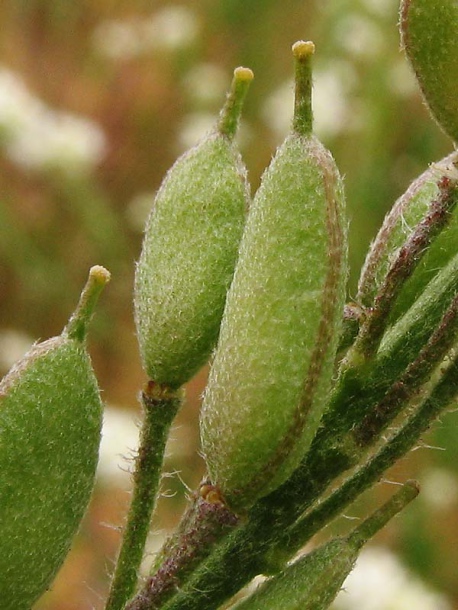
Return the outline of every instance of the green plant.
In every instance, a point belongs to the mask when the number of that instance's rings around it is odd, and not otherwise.
[[[343,216],[343,185],[332,158],[313,135],[311,100],[311,43],[298,42],[293,48],[296,64],[296,97],[293,130],[266,171],[243,228],[247,195],[244,170],[232,142],[251,72],[236,69],[233,86],[215,132],[177,162],[167,175],[149,219],[135,286],[136,319],[143,364],[150,379],[142,391],[144,419],[135,470],[132,502],[106,608],[110,610],[213,610],[229,603],[240,610],[309,608],[326,609],[351,569],[362,545],[419,492],[411,481],[351,533],[332,540],[290,564],[296,553],[418,442],[419,437],[456,399],[458,385],[456,344],[458,333],[458,256],[455,247],[458,183],[455,153],[428,169],[394,206],[366,257],[355,302],[343,306],[346,275],[346,222]],[[62,560],[86,505],[93,479],[99,424],[88,417],[81,426],[72,409],[101,405],[82,345],[97,291],[88,283],[79,308],[60,339],[46,343],[13,370],[0,385],[0,484],[2,524],[17,565],[30,558],[28,527],[41,534],[33,548],[40,570],[30,589],[19,568],[3,593],[3,606],[27,609],[45,589]],[[157,494],[167,435],[182,400],[181,387],[206,359],[219,339],[202,412],[202,441],[209,473],[193,496],[178,528],[159,554],[145,583],[136,582]],[[403,40],[429,106],[446,133],[455,137],[454,79],[447,78],[454,68],[457,27],[454,3],[407,0],[400,5]],[[90,461],[87,471],[66,463],[55,483],[51,477],[65,454],[70,435],[75,454]],[[57,514],[47,503],[65,496],[68,488],[82,494],[77,506]],[[270,578],[256,592],[239,602],[230,599],[260,573]],[[41,482],[32,488],[15,471],[28,461],[40,469]],[[32,424],[35,411],[56,423],[43,429]],[[14,515],[33,503],[36,523]],[[446,24],[442,54],[426,44],[439,39]],[[46,541],[45,527],[62,533],[61,540]],[[75,358],[85,359],[84,379]],[[42,382],[42,367],[55,383]],[[88,385],[90,400],[85,396],[77,392]],[[21,447],[36,448],[31,458]],[[64,361],[69,343],[72,360]]]

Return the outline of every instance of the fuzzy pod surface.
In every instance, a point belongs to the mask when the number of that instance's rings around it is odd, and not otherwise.
[[[34,345],[0,382],[0,605],[3,610],[30,610],[31,606],[50,585],[67,554],[73,537],[85,512],[93,487],[98,456],[102,418],[102,405],[97,383],[84,343],[85,328],[90,310],[94,304],[95,294],[108,279],[108,272],[99,267],[93,269],[80,303],[80,310],[70,321],[62,335]]]
[[[444,314],[458,293],[458,253],[442,268],[428,284],[418,298],[406,312],[396,320],[383,337],[377,353],[377,361],[384,364],[383,368],[387,371],[394,370],[398,372],[401,367],[406,366],[414,359],[440,322]],[[379,377],[383,378],[383,373],[379,371]]]
[[[456,0],[402,0],[400,11],[400,25],[402,42],[418,81],[425,100],[432,114],[440,126],[454,142],[458,141],[458,7]]]
[[[349,545],[347,540],[343,538],[338,538],[323,545],[289,566],[277,576],[260,586],[252,595],[235,606],[234,610],[306,610],[327,610],[339,591],[345,579],[352,570],[359,552],[357,547]]]
[[[318,425],[329,390],[338,334],[342,317],[346,275],[346,225],[342,182],[331,155],[311,133],[311,81],[310,66],[313,44],[301,42],[293,47],[296,59],[296,102],[293,132],[278,150],[271,164],[264,174],[249,213],[233,281],[228,295],[218,343],[201,412],[201,434],[203,450],[212,483],[218,486],[227,503],[236,509],[244,509],[287,479],[307,450]]]
[[[458,173],[456,166],[458,155],[456,151],[436,163],[432,164],[411,184],[407,190],[396,202],[386,216],[380,229],[370,248],[361,272],[356,300],[361,306],[372,307],[377,294],[400,251],[417,227],[432,210],[432,206],[444,198],[453,199],[453,207],[458,197],[457,182]],[[446,265],[456,252],[456,242],[458,234],[458,212],[454,206],[453,212],[447,214],[445,225],[433,239],[412,274],[406,281],[393,308],[392,319],[396,319],[406,311],[417,299],[428,283],[442,267]],[[439,220],[432,213],[431,222]]]
[[[247,68],[239,68],[235,70],[232,87],[215,130],[192,149],[179,158],[167,174],[158,192],[147,223],[141,255],[136,268],[134,305],[137,332],[143,364],[150,380],[176,388],[189,380],[208,359],[217,339],[227,290],[231,281],[249,202],[249,192],[246,170],[232,140],[235,133],[244,97],[253,75]]]

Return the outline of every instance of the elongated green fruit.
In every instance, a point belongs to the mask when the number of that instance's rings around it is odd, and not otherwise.
[[[363,545],[383,527],[395,515],[419,494],[418,484],[414,481],[408,481],[401,490],[346,537],[331,540],[289,566],[277,576],[265,582],[250,596],[235,606],[232,610],[326,610],[339,592],[345,579],[351,571]]]
[[[84,343],[88,323],[100,292],[109,279],[109,274],[103,267],[93,267],[76,311],[61,335],[33,346],[0,383],[0,605],[3,610],[29,610],[34,602],[49,586],[66,555],[86,509],[92,490],[97,462],[102,416],[102,407],[98,387]]]
[[[449,261],[456,254],[456,242],[458,235],[458,211],[455,206],[458,199],[457,179],[458,173],[456,166],[458,154],[454,152],[437,163],[433,164],[414,181],[407,190],[396,202],[386,217],[369,251],[360,276],[356,301],[366,307],[371,307],[390,270],[395,263],[402,248],[423,224],[423,231],[431,231],[431,242],[424,247],[411,275],[405,280],[391,312],[392,322],[405,312],[417,299],[428,283]],[[442,214],[440,207],[447,211]]]
[[[286,480],[307,450],[318,425],[330,386],[332,367],[343,310],[344,288],[346,277],[346,222],[343,216],[344,199],[342,182],[331,155],[312,134],[311,95],[311,57],[314,51],[313,42],[298,42],[293,47],[296,64],[296,95],[293,131],[280,148],[265,173],[250,210],[233,281],[228,294],[219,340],[205,395],[201,417],[202,444],[211,480],[220,490],[227,503],[236,510],[245,508]]]
[[[400,12],[400,25],[402,42],[418,81],[425,100],[432,114],[442,129],[451,137],[454,142],[458,141],[458,7],[456,0],[402,0]]]
[[[395,370],[399,375],[401,367],[406,366],[415,359],[421,349],[440,322],[444,314],[458,293],[458,254],[455,255],[436,275],[428,284],[425,289],[404,315],[400,317],[385,334],[381,342],[376,359],[379,363],[383,363],[382,368],[378,375],[381,380],[384,372],[390,374]]]
[[[137,330],[143,364],[148,375],[153,381],[176,388],[188,381],[207,360],[216,342],[227,290],[231,281],[249,200],[249,194],[245,168],[232,142],[236,129],[244,98],[254,74],[248,68],[236,68],[232,88],[214,131],[196,146],[181,157],[168,172],[156,197],[153,208],[147,223],[141,256],[136,269],[134,306]]]

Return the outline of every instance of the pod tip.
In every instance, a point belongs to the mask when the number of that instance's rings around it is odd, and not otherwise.
[[[311,41],[304,41],[300,40],[293,44],[292,51],[296,59],[300,60],[305,59],[309,57],[315,53],[315,44]]]
[[[217,131],[221,134],[226,136],[231,140],[236,132],[246,94],[253,79],[254,75],[251,69],[244,67],[239,67],[234,70],[231,87],[225,103],[221,111],[217,127]]]
[[[238,80],[239,81],[247,82],[248,83],[252,81],[254,77],[254,75],[253,71],[249,68],[243,67],[241,66],[234,69],[234,78]]]
[[[311,59],[315,51],[315,46],[312,41],[296,41],[292,48],[295,64],[295,103],[293,125],[293,130],[297,135],[306,136],[311,136],[313,125],[312,100],[312,63]]]
[[[102,291],[106,284],[110,281],[111,275],[108,270],[101,266],[97,265],[90,268],[87,281],[80,296],[79,302],[64,331],[70,337],[81,342],[85,339],[87,332],[87,328],[93,313],[95,306]]]
[[[414,498],[420,493],[421,489],[420,484],[417,480],[413,479],[409,479],[404,485],[404,487],[408,488],[411,492],[412,498]]]
[[[95,282],[103,286],[107,284],[111,279],[111,275],[109,271],[104,267],[100,265],[96,265],[91,267],[89,271],[89,277]]]

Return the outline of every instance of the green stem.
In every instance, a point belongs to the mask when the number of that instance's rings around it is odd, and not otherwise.
[[[293,124],[293,130],[297,135],[306,136],[311,136],[313,125],[312,100],[312,57],[315,51],[315,47],[313,42],[298,41],[293,45],[292,49],[295,60],[295,102]]]
[[[276,541],[279,547],[289,542],[291,550],[296,551],[319,529],[348,505],[361,493],[376,482],[390,466],[409,451],[437,417],[446,410],[456,398],[458,391],[458,357],[449,367],[430,395],[400,429],[388,440],[387,444],[321,505],[298,522],[297,527],[286,528],[297,516],[297,490],[302,487],[302,503],[307,497],[314,502],[328,483],[319,480],[309,468],[303,468],[295,473],[292,493],[288,495],[291,480],[270,496],[276,496],[278,509],[268,515],[267,510],[258,510],[258,515],[253,510],[249,521],[238,529],[215,549],[206,562],[201,565],[182,589],[164,606],[163,610],[213,610],[234,594],[254,577],[265,569],[267,560]],[[278,536],[283,532],[280,542]],[[147,605],[142,610],[149,610]],[[258,504],[266,504],[265,500]]]
[[[418,482],[413,480],[409,480],[404,484],[400,490],[396,493],[382,506],[367,518],[356,528],[347,537],[348,542],[353,546],[360,548],[388,523],[392,518],[402,510],[419,495],[420,489]]]
[[[353,302],[345,303],[342,324],[342,328],[337,351],[336,362],[337,367],[342,360],[346,351],[352,346],[359,332],[360,327],[365,318],[365,311],[361,306]]]
[[[101,292],[105,286],[110,280],[110,274],[103,266],[93,266],[90,270],[86,284],[81,294],[77,307],[66,326],[65,331],[69,337],[81,342],[85,339],[88,326]]]
[[[352,569],[362,546],[383,527],[393,517],[418,495],[418,485],[410,480],[381,507],[373,513],[347,536],[332,539],[284,568],[280,573],[261,584],[252,595],[231,607],[231,610],[299,610],[323,610],[329,607],[341,588],[342,584]]]
[[[341,375],[321,423],[321,427],[316,440],[320,443],[318,451],[323,452],[323,447],[343,448],[346,453],[371,444],[384,428],[412,397],[426,380],[434,367],[438,364],[455,340],[457,329],[457,302],[458,254],[430,282],[420,297],[397,323],[386,332],[382,346],[373,360],[345,370]]]
[[[238,525],[238,517],[224,504],[218,491],[213,485],[204,482],[194,496],[183,518],[177,531],[165,545],[160,555],[157,568],[151,577],[147,579],[139,594],[127,605],[125,610],[141,610],[145,608],[154,609],[162,608],[165,602],[174,595],[177,583],[183,584],[189,575],[210,553],[214,542]]]
[[[217,127],[218,133],[226,136],[232,140],[237,130],[239,120],[246,95],[250,84],[254,77],[253,73],[249,68],[239,67],[234,70],[234,74],[230,90],[225,103],[221,111]]]
[[[440,323],[416,359],[409,365],[405,371],[391,387],[374,409],[370,409],[360,422],[352,428],[352,435],[356,440],[359,446],[366,447],[374,443],[380,436],[383,431],[420,390],[421,386],[428,380],[436,367],[446,356],[455,343],[458,331],[458,296],[455,296]]]
[[[128,515],[121,548],[119,554],[107,603],[106,610],[122,610],[135,591],[140,566],[158,491],[165,447],[170,427],[181,403],[180,397],[168,387],[149,382],[142,394],[142,402],[144,409],[144,421],[141,432],[139,448],[133,478],[134,484],[132,500]]]

